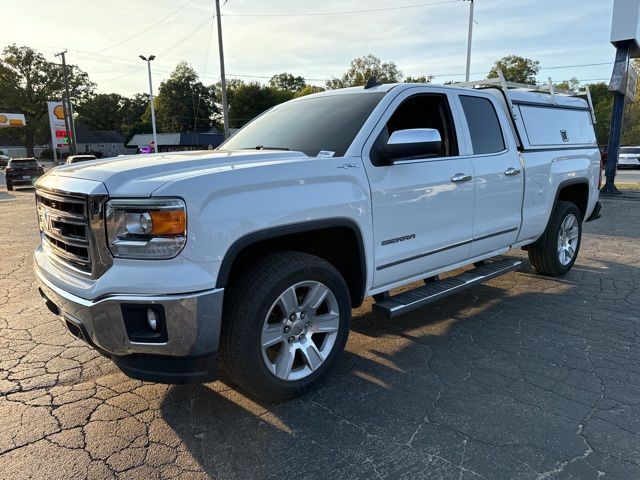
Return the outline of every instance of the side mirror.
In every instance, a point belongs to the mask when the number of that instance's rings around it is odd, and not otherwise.
[[[442,141],[439,131],[435,129],[425,128],[417,128],[415,129],[397,130],[391,134],[386,144],[378,146],[378,153],[381,160],[388,161],[441,153]]]

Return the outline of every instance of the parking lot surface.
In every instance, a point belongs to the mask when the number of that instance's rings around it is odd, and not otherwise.
[[[301,399],[279,404],[259,403],[221,381],[199,386],[167,386],[131,380],[81,342],[71,337],[41,302],[35,288],[30,256],[38,241],[33,190],[10,192],[0,188],[0,467],[2,478],[218,478],[222,479],[289,478],[569,479],[640,479],[640,200],[604,200],[603,218],[586,225],[581,252],[573,270],[564,279],[536,276],[525,260],[525,268],[392,321],[381,321],[372,314],[370,302],[354,312],[351,336],[343,356],[320,386]],[[512,253],[526,259],[523,251]]]

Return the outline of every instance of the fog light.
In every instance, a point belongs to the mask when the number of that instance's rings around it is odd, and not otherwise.
[[[158,327],[158,319],[156,314],[154,310],[148,308],[147,313],[147,322],[149,327],[152,331],[156,331]]]

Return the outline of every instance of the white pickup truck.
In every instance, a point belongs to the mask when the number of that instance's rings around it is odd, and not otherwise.
[[[35,252],[35,268],[40,292],[50,310],[60,317],[70,332],[106,355],[130,377],[168,383],[206,382],[215,378],[218,358],[231,381],[260,398],[279,401],[302,393],[329,369],[346,345],[352,309],[373,295],[375,311],[390,318],[519,267],[518,258],[500,256],[515,248],[527,249],[532,266],[541,274],[562,275],[571,269],[578,255],[583,222],[598,217],[599,157],[589,100],[552,91],[547,93],[490,82],[464,88],[413,84],[380,85],[373,81],[366,86],[311,95],[276,106],[251,122],[216,150],[122,157],[59,167],[37,181],[36,198],[42,242]],[[391,289],[425,280],[412,290],[393,295]],[[463,273],[440,280],[438,274],[469,266]]]

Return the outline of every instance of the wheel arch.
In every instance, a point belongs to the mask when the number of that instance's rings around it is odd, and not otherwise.
[[[555,198],[551,212],[553,210],[559,201],[569,201],[575,204],[578,208],[582,216],[581,220],[585,221],[589,200],[589,181],[585,178],[577,178],[575,179],[571,179],[561,182],[556,190]]]
[[[239,271],[253,259],[265,254],[277,251],[292,250],[313,254],[326,260],[334,266],[345,279],[349,289],[352,306],[356,307],[362,304],[365,295],[367,270],[365,249],[362,233],[357,223],[349,218],[332,218],[279,226],[252,232],[236,240],[227,250],[220,267],[216,284],[217,289],[227,287],[232,280],[235,273]],[[313,238],[305,237],[310,234],[314,234]]]

